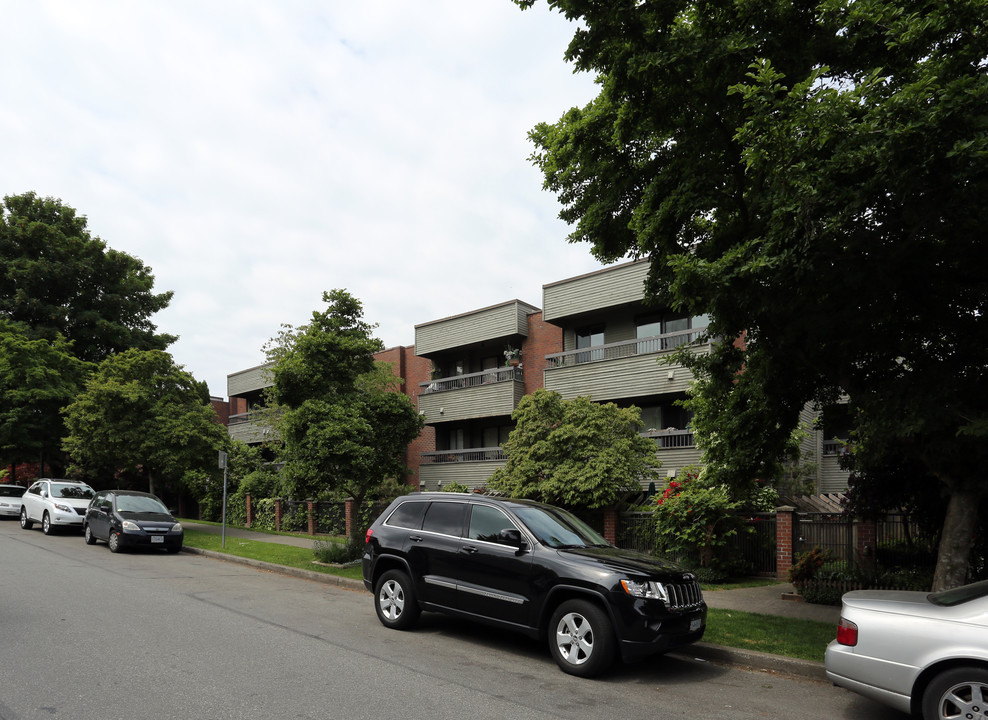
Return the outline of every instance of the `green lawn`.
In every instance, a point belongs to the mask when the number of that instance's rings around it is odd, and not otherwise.
[[[835,628],[828,623],[756,614],[739,611],[710,608],[704,641],[723,646],[752,650],[814,661],[822,661],[826,645],[834,638]],[[361,567],[337,568],[313,564],[314,556],[311,549],[266,542],[227,537],[225,550],[220,535],[188,529],[184,532],[186,546],[214,551],[276,564],[361,580]],[[736,584],[726,584],[704,587],[704,592],[710,593],[733,587],[748,587],[772,584],[776,581],[758,579]]]

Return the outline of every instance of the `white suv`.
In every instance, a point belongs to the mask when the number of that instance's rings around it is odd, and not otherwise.
[[[95,493],[90,486],[80,481],[61,479],[40,479],[31,485],[21,498],[20,523],[22,528],[29,529],[33,527],[34,522],[40,522],[44,533],[48,535],[57,527],[69,526],[81,528],[88,505]]]

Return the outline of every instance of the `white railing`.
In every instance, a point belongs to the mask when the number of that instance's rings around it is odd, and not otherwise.
[[[675,332],[662,335],[613,343],[593,347],[546,355],[547,369],[597,362],[633,356],[671,351],[681,346],[696,343],[706,336],[706,328],[695,329]]]
[[[658,449],[690,448],[695,447],[693,432],[689,430],[667,429],[669,430],[652,430],[642,433],[642,435],[655,440]]]
[[[421,464],[427,464],[474,462],[501,461],[506,459],[501,447],[488,447],[484,448],[474,448],[421,453]]]
[[[503,366],[496,368],[480,372],[435,379],[427,382],[419,383],[421,395],[492,384],[523,380],[523,373],[521,367],[511,366]]]

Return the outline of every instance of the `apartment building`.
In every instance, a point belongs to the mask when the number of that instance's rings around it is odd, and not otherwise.
[[[648,261],[633,261],[543,286],[542,309],[517,299],[414,326],[415,347],[393,348],[378,354],[377,359],[389,362],[405,381],[402,392],[410,396],[427,423],[425,431],[410,447],[405,463],[412,469],[409,483],[431,491],[453,482],[479,488],[505,460],[501,447],[513,427],[511,415],[523,396],[543,387],[558,392],[566,399],[589,395],[593,400],[640,407],[647,435],[654,439],[664,477],[673,479],[685,466],[699,462],[687,412],[678,402],[684,399],[692,376],[687,368],[671,361],[673,351],[685,345],[694,353],[708,352],[706,316],[692,317],[644,304],[644,285],[648,270]],[[251,408],[260,402],[262,389],[270,384],[263,366],[228,375],[231,437],[258,443],[266,431]],[[825,429],[816,428],[806,445],[818,458],[818,492],[836,492],[846,488],[846,474],[837,468],[836,444],[824,441]]]

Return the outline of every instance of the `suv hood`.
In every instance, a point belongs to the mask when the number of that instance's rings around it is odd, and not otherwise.
[[[674,580],[695,580],[694,576],[690,573],[671,561],[644,553],[612,547],[588,547],[584,548],[565,548],[556,550],[561,556],[576,555],[583,559],[582,562],[590,561],[595,562],[608,569],[620,573],[632,573],[650,576],[663,576],[668,580],[670,575],[676,576]]]

